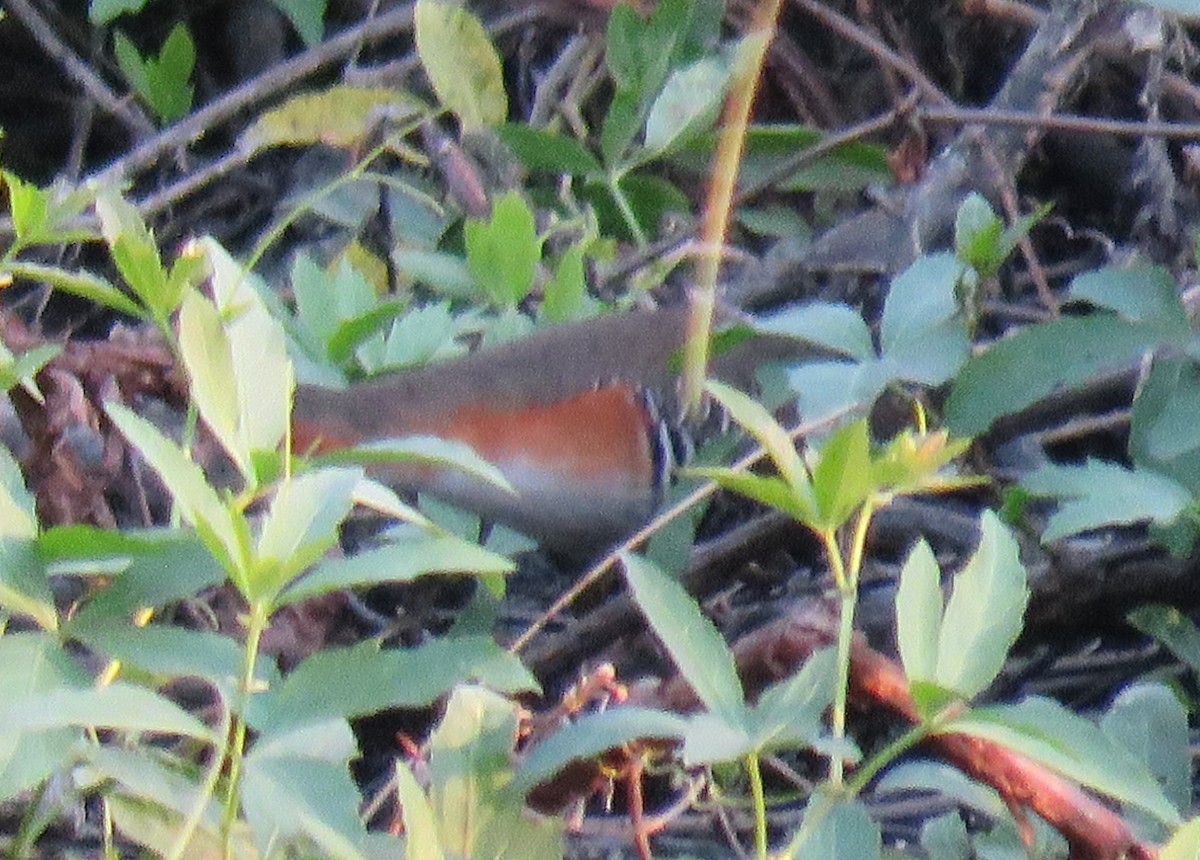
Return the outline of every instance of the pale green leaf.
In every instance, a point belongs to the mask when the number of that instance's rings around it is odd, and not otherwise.
[[[651,106],[646,120],[645,145],[648,152],[658,156],[680,140],[711,125],[716,118],[722,105],[730,74],[730,67],[720,57],[708,56],[686,67],[673,71]]]
[[[533,287],[537,266],[541,256],[541,241],[538,237],[533,213],[519,192],[511,190],[495,201],[489,219],[468,218],[463,228],[468,265],[476,281],[491,301],[503,307],[515,307],[525,298]]]
[[[462,857],[490,857],[517,860],[557,860],[562,856],[562,823],[550,817],[539,821],[525,817],[524,796],[513,781],[511,763],[518,724],[515,704],[479,687],[459,687],[451,694],[443,719],[431,736],[429,766],[432,781],[430,796],[440,834],[440,842],[447,854]]]
[[[362,87],[336,85],[323,90],[295,95],[278,106],[261,114],[238,138],[237,145],[242,152],[250,154],[270,147],[320,145],[345,149],[361,146],[384,119],[398,123],[412,120],[428,109],[420,101],[401,90],[384,87]]]
[[[30,702],[36,704],[56,690],[85,688],[90,680],[78,664],[54,637],[38,633],[9,633],[0,638],[0,687],[4,690],[5,702],[12,705]],[[74,727],[23,732],[5,726],[0,733],[0,798],[9,799],[41,782],[52,773],[66,765],[80,734]]]
[[[754,329],[764,332],[784,335],[816,343],[842,352],[859,361],[867,361],[875,358],[875,351],[869,330],[858,311],[846,305],[818,302],[794,306],[774,314],[756,318],[753,322]]]
[[[732,419],[745,428],[766,450],[783,478],[798,497],[808,497],[810,483],[794,443],[786,431],[762,405],[733,387],[711,380],[705,388],[730,415]]]
[[[134,445],[170,490],[185,519],[195,528],[206,545],[230,575],[240,579],[246,569],[247,549],[243,530],[235,521],[235,516],[206,481],[202,471],[151,423],[120,404],[108,403],[105,410],[124,436]]]
[[[8,612],[30,618],[43,630],[52,631],[58,628],[58,613],[50,586],[48,572],[38,552],[34,539],[26,537],[0,538],[0,607]]]
[[[943,610],[943,598],[940,582],[940,571],[932,550],[922,537],[913,547],[902,569],[895,600],[896,612],[897,643],[906,676],[911,680],[932,680],[936,679]]]
[[[1022,753],[1082,784],[1122,802],[1138,807],[1167,824],[1178,823],[1179,815],[1145,767],[1125,749],[1112,743],[1102,731],[1089,721],[1049,699],[1030,697],[1016,704],[975,709],[945,725],[944,731],[962,733],[991,740]]]
[[[396,792],[400,803],[406,837],[405,860],[445,860],[438,838],[437,826],[430,803],[423,790],[404,761],[397,759],[392,764]]]
[[[188,291],[179,311],[179,345],[189,380],[189,391],[200,415],[247,480],[253,477],[249,447],[240,427],[236,377],[230,344],[216,308],[197,291]]]
[[[9,732],[41,731],[74,726],[118,729],[128,731],[158,732],[185,736],[208,742],[217,742],[211,729],[169,700],[153,691],[119,682],[104,687],[81,689],[57,689],[17,702],[9,701],[0,706],[0,724]]]
[[[981,520],[981,536],[979,545],[962,571],[955,577],[954,590],[947,604],[942,624],[935,681],[941,686],[956,691],[966,697],[974,696],[988,686],[1000,670],[1023,625],[1023,617],[1029,594],[1016,540],[993,512],[984,510]]]
[[[362,475],[360,470],[329,468],[284,480],[278,487],[263,522],[258,541],[256,560],[272,573],[262,580],[251,583],[257,594],[251,598],[273,595],[335,544],[338,536],[338,529],[353,505],[353,496]]]
[[[627,553],[623,558],[625,574],[635,601],[681,673],[707,708],[728,723],[735,725],[742,721],[744,710],[744,693],[731,652],[720,633],[678,582],[671,579],[645,559]]]
[[[1176,830],[1170,840],[1160,848],[1157,856],[1159,860],[1196,860],[1200,855],[1200,818],[1193,818]]]
[[[368,641],[346,648],[327,648],[302,661],[269,693],[256,698],[250,716],[257,731],[272,733],[333,718],[350,719],[393,708],[420,708],[428,705],[458,684],[476,680],[508,695],[538,690],[536,681],[516,657],[499,646],[490,636],[465,636],[433,640],[417,648],[380,650],[378,642]]]
[[[633,706],[622,706],[595,713],[585,714],[575,721],[567,724],[537,744],[521,764],[516,783],[524,789],[530,789],[553,776],[573,761],[589,759],[633,741],[647,739],[679,739],[685,737],[689,729],[690,721],[686,718],[669,712]]]
[[[512,561],[460,538],[447,535],[422,535],[398,539],[379,548],[368,550],[346,558],[326,559],[311,572],[288,587],[278,598],[278,605],[282,606],[296,601],[345,588],[389,582],[406,582],[428,573],[447,572],[478,574],[506,574],[516,568]]]
[[[1173,522],[1192,502],[1191,492],[1173,480],[1146,469],[1129,469],[1118,464],[1089,459],[1084,466],[1044,465],[1020,479],[1022,486],[1033,495],[1050,497],[1059,500],[1059,507],[1048,521],[1041,540],[1047,542],[1080,532],[1115,524],[1129,524],[1148,520],[1163,525]]]
[[[38,534],[38,525],[33,495],[26,488],[20,468],[7,447],[0,446],[0,539],[32,539]]]
[[[213,239],[207,238],[199,243],[212,274],[211,282],[215,303],[221,314],[232,357],[233,376],[238,402],[238,427],[250,451],[275,450],[283,439],[290,423],[290,406],[295,385],[295,376],[282,327],[263,300],[262,293],[268,289],[255,274],[248,272]]]
[[[1165,685],[1141,682],[1130,685],[1119,693],[1101,719],[1100,727],[1113,742],[1130,751],[1150,772],[1162,787],[1167,797],[1176,809],[1182,812],[1187,810],[1191,801],[1188,716],[1185,708],[1174,692]]]
[[[501,123],[507,118],[508,106],[500,59],[480,20],[463,4],[436,0],[417,0],[414,16],[417,52],[426,74],[442,105],[457,115],[464,130],[468,131]]]
[[[309,837],[322,851],[322,856],[342,860],[367,860],[363,848],[366,832],[356,813],[361,797],[345,764],[304,757],[287,758],[261,755],[256,748],[245,758],[241,797],[244,810],[262,854],[282,838]]]

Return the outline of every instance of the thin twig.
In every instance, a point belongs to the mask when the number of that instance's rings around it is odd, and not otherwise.
[[[95,104],[124,124],[136,139],[144,139],[156,133],[154,125],[135,103],[116,94],[94,71],[60,36],[29,0],[7,0],[4,7],[22,23],[46,54],[60,65],[68,77],[83,89]]]
[[[1034,112],[948,106],[922,106],[915,111],[919,118],[929,123],[948,123],[964,125],[980,125],[1030,127],[1046,130],[1082,132],[1132,137],[1156,137],[1178,139],[1200,137],[1200,123],[1177,123],[1166,121],[1142,121],[1092,117],[1069,114],[1041,114]]]
[[[412,11],[410,7],[403,7],[357,25],[287,61],[273,66],[151,138],[91,177],[93,181],[102,185],[121,182],[155,163],[165,154],[190,143],[242,111],[292,87],[300,80],[347,55],[363,42],[375,41],[412,28]]]
[[[792,0],[793,4],[807,12],[842,37],[854,43],[891,68],[898,72],[920,89],[927,97],[939,104],[951,105],[952,101],[941,89],[918,68],[888,46],[865,31],[855,23],[817,0]]]

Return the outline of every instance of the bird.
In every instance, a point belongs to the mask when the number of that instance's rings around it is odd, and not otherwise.
[[[299,384],[293,406],[293,449],[299,452],[323,453],[381,440],[427,434],[466,443],[500,470],[514,492],[446,467],[369,466],[372,476],[400,489],[425,492],[524,533],[551,550],[581,557],[605,549],[644,525],[662,502],[672,467],[686,448],[687,427],[681,419],[676,364],[687,333],[687,307],[682,305],[610,314],[546,328],[521,341],[486,348],[446,362],[382,375],[341,388]],[[820,352],[813,344],[781,336],[755,336],[714,357],[711,375],[745,389],[753,387],[755,370],[766,362],[801,359]]]

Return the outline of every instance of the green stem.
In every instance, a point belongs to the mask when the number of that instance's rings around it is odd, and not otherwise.
[[[621,174],[611,173],[608,178],[607,185],[617,207],[638,248],[645,248],[648,242],[644,232],[624,193],[619,186]]]
[[[262,636],[266,628],[269,615],[268,607],[264,601],[256,601],[251,604],[247,630],[243,671],[237,692],[233,718],[232,742],[229,749],[228,762],[229,773],[225,797],[222,826],[223,856],[226,860],[232,860],[233,836],[239,811],[240,780],[246,745],[247,727],[245,716],[250,697],[255,689],[255,668]]]
[[[746,767],[750,784],[753,802],[755,819],[755,847],[757,860],[767,860],[768,840],[765,795],[762,778],[759,757],[757,752],[751,752],[746,757]]]
[[[217,688],[217,693],[222,705],[221,712],[221,719],[216,729],[217,742],[213,749],[210,762],[196,800],[180,827],[171,848],[164,856],[164,860],[179,860],[185,853],[209,806],[209,802],[214,795],[229,750],[230,722],[231,712],[225,699]]]

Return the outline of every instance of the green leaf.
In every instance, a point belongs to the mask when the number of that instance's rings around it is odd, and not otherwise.
[[[814,302],[795,306],[775,314],[758,317],[752,322],[755,330],[766,333],[783,335],[818,344],[843,352],[857,361],[868,361],[875,358],[875,351],[869,330],[858,311],[846,305],[821,302]]]
[[[584,269],[584,247],[578,243],[568,248],[561,256],[552,278],[548,280],[543,289],[543,301],[540,312],[542,318],[551,323],[565,322],[581,318],[585,315],[588,307],[587,288]]]
[[[1118,464],[1089,459],[1084,466],[1044,465],[1021,479],[1022,488],[1035,495],[1059,500],[1059,508],[1049,519],[1042,535],[1043,542],[1050,542],[1066,536],[1112,524],[1129,524],[1148,520],[1160,524],[1169,524],[1187,509],[1192,500],[1191,492],[1174,481],[1145,469],[1128,469]]]
[[[211,273],[210,281],[216,306],[221,314],[232,357],[233,381],[237,393],[239,432],[250,451],[274,450],[281,443],[290,424],[290,407],[295,384],[295,373],[287,351],[286,337],[278,320],[270,311],[261,296],[268,289],[255,274],[249,273],[213,239],[205,238],[199,244]]]
[[[897,643],[905,673],[909,680],[933,680],[936,676],[943,611],[943,599],[940,580],[940,571],[932,550],[922,537],[913,547],[902,569],[895,600]]]
[[[460,257],[448,253],[422,250],[414,248],[396,247],[391,252],[391,259],[398,270],[449,299],[477,299],[482,288],[476,281],[466,261]]]
[[[533,287],[535,274],[541,255],[541,244],[532,212],[518,191],[510,191],[495,201],[490,218],[486,220],[468,218],[464,227],[467,263],[476,281],[491,301],[503,307],[514,307],[524,299]]]
[[[34,539],[38,532],[38,526],[34,496],[26,489],[20,468],[7,447],[0,446],[0,540]]]
[[[88,602],[76,609],[72,623],[94,622],[100,620],[130,623],[135,612],[143,608],[154,608],[195,595],[205,588],[223,581],[225,573],[220,563],[196,536],[180,530],[156,530],[145,532],[103,530],[84,526],[50,528],[39,537],[38,543],[42,556],[55,572],[91,573],[101,569],[112,579],[108,586],[92,596]],[[171,576],[163,576],[164,569],[171,571]]]
[[[0,539],[0,606],[8,612],[29,617],[43,630],[52,631],[58,629],[58,613],[49,583],[49,576],[37,550],[36,544],[32,538],[12,537]]]
[[[299,600],[348,587],[391,582],[406,582],[431,572],[449,572],[479,574],[501,574],[511,572],[515,567],[513,562],[461,538],[444,535],[422,535],[414,538],[401,538],[383,546],[348,557],[325,560],[310,573],[290,586],[280,595],[278,605],[285,605]]]
[[[248,556],[245,525],[237,522],[236,517],[207,482],[199,466],[187,459],[177,447],[149,422],[120,404],[108,403],[105,410],[121,432],[138,450],[170,490],[186,521],[193,525],[209,550],[242,589],[246,587],[244,579]]]
[[[463,354],[465,350],[455,339],[458,333],[458,321],[452,313],[450,303],[442,301],[412,308],[393,323],[385,339],[385,364],[389,369],[420,365],[433,361],[446,360]]]
[[[393,781],[401,808],[406,838],[404,860],[444,860],[445,856],[441,849],[432,807],[422,787],[417,781],[407,764],[401,760],[397,759],[392,762]]]
[[[333,361],[340,364],[352,357],[356,350],[362,351],[369,341],[376,339],[386,327],[403,314],[409,306],[406,299],[395,299],[376,302],[373,307],[361,315],[347,319],[339,325],[328,342],[329,357]],[[367,370],[377,370],[377,362],[372,362]]]
[[[324,32],[324,20],[328,0],[272,0],[273,4],[286,16],[300,35],[306,46],[310,48],[321,42]]]
[[[799,498],[783,479],[773,476],[762,476],[730,469],[690,467],[683,471],[684,476],[702,478],[711,480],[724,489],[739,494],[785,513],[802,523],[813,523],[818,517],[815,501],[808,492],[805,498]]]
[[[155,756],[147,749],[124,749],[112,746],[89,745],[79,779],[84,785],[111,780],[119,783],[123,793],[182,816],[194,812],[196,803],[202,800],[201,788],[177,763]],[[220,807],[214,799],[209,798],[201,822],[201,828],[215,845],[220,824]]]
[[[182,303],[179,314],[179,346],[189,378],[189,391],[200,415],[247,480],[253,479],[249,447],[240,431],[239,408],[235,374],[231,349],[217,309],[197,291],[189,291]]]
[[[321,856],[343,860],[366,860],[363,848],[366,832],[356,813],[361,797],[344,761],[337,763],[299,756],[285,757],[265,755],[258,745],[245,757],[241,801],[261,852],[264,856],[282,839],[307,836],[323,851]]]
[[[1170,840],[1159,849],[1158,860],[1193,860],[1200,855],[1200,818],[1193,818],[1177,829]],[[1172,5],[1159,0],[1155,0],[1150,4],[1166,6]]]
[[[823,715],[831,704],[837,683],[836,654],[834,648],[825,648],[812,653],[799,671],[767,688],[748,710],[752,727],[750,735],[756,750],[779,748],[785,746],[811,746],[817,742],[823,730]]]
[[[920,257],[893,279],[888,291],[880,327],[881,353],[891,376],[928,385],[939,385],[952,377],[970,354],[970,343],[955,293],[962,271],[962,265],[950,254],[933,254]]]
[[[1163,684],[1141,682],[1132,684],[1120,692],[1100,720],[1100,727],[1109,739],[1130,752],[1143,764],[1162,787],[1167,798],[1178,811],[1183,812],[1189,808],[1191,799],[1188,718],[1186,710],[1175,694]]]
[[[830,805],[827,813],[819,818],[813,825],[807,815],[793,844],[803,838],[803,853],[797,854],[791,850],[784,856],[795,857],[829,858],[827,860],[879,860],[882,856],[882,841],[880,829],[860,801],[827,801]],[[809,811],[817,804],[817,794],[809,803]]]
[[[129,731],[159,732],[194,738],[212,744],[217,740],[212,730],[169,700],[155,692],[119,682],[104,687],[83,689],[58,688],[20,702],[9,701],[0,706],[0,720],[6,732],[27,732],[78,726],[111,728]]]
[[[1195,417],[1200,409],[1200,366],[1189,357],[1169,354],[1156,357],[1147,376],[1142,380],[1133,404],[1128,449],[1135,467],[1144,468],[1179,482],[1195,496],[1200,495],[1200,434]]]
[[[1200,631],[1192,620],[1180,612],[1177,608],[1158,604],[1149,604],[1133,609],[1126,617],[1130,624],[1140,631],[1154,638],[1162,644],[1194,672],[1200,672]]]
[[[160,119],[169,122],[182,117],[190,110],[194,90],[189,81],[195,66],[195,46],[182,20],[169,33],[158,55],[143,57],[130,40],[119,30],[114,34],[114,48],[119,66],[134,88]]]
[[[846,523],[876,489],[872,484],[871,458],[869,432],[866,419],[861,419],[839,429],[821,445],[812,478],[812,491],[817,503],[819,518],[817,522],[807,523],[812,527],[827,530],[836,529]]]
[[[7,704],[40,703],[44,697],[57,690],[86,688],[90,679],[54,637],[38,633],[8,633],[0,638],[0,684]],[[8,799],[39,784],[55,771],[67,764],[80,734],[73,727],[22,732],[6,725],[0,732],[0,798]]]
[[[149,310],[153,319],[163,325],[183,299],[183,286],[173,282],[163,264],[155,240],[137,209],[114,190],[104,190],[96,196],[95,209],[101,225],[101,231],[119,273],[145,307]]]
[[[54,288],[83,298],[135,318],[145,318],[145,309],[103,278],[84,270],[66,271],[58,267],[25,261],[11,263],[7,268],[13,276],[46,283]]]
[[[731,653],[720,633],[678,582],[671,579],[646,560],[635,555],[626,554],[622,556],[626,577],[634,599],[676,666],[708,710],[727,723],[735,726],[744,720],[744,694]]]
[[[1143,809],[1168,825],[1178,822],[1179,816],[1158,785],[1140,762],[1124,749],[1114,744],[1094,724],[1049,699],[1030,697],[1016,704],[974,709],[944,725],[944,732],[958,732],[991,740],[1022,753],[1076,781],[1120,801]]]
[[[1069,289],[1071,296],[1117,312],[1122,318],[1153,327],[1164,341],[1182,343],[1191,337],[1191,326],[1180,298],[1178,285],[1166,267],[1151,265],[1138,265],[1127,268],[1108,267],[1085,272],[1073,278]]]
[[[256,698],[249,717],[257,731],[276,733],[334,718],[351,719],[393,708],[420,708],[428,705],[460,683],[478,681],[505,694],[516,694],[538,690],[537,682],[516,657],[500,647],[489,635],[434,639],[418,648],[381,650],[378,642],[368,641],[346,648],[328,648],[305,659],[268,693]]]
[[[709,381],[705,388],[729,414],[731,418],[748,431],[767,451],[780,474],[795,496],[803,502],[812,498],[811,486],[803,464],[792,440],[786,431],[764,407],[745,394],[732,387],[716,381]]]
[[[553,776],[573,761],[590,759],[634,741],[648,739],[681,739],[687,734],[689,719],[672,713],[635,706],[622,706],[595,713],[585,714],[575,721],[565,725],[537,744],[521,764],[516,780],[521,790],[529,790]]]
[[[428,111],[427,107],[414,97],[403,91],[385,87],[361,87],[335,85],[322,90],[294,95],[278,106],[261,114],[237,138],[237,148],[247,155],[274,147],[318,145],[346,149],[351,149],[362,145],[378,127],[382,118],[398,123],[411,120]],[[310,0],[292,0],[297,3],[306,3]]]
[[[955,217],[955,254],[958,260],[977,269],[982,273],[990,273],[998,255],[999,241],[1004,229],[1003,221],[998,217],[984,196],[973,191],[960,204]]]
[[[480,20],[462,4],[435,0],[417,0],[414,16],[417,51],[426,75],[443,106],[457,115],[465,132],[502,122],[507,118],[508,108],[500,59]]]
[[[648,152],[656,156],[665,152],[682,139],[711,125],[717,117],[723,101],[730,74],[729,65],[717,57],[707,57],[672,73],[651,106],[646,120],[645,147]]]
[[[45,344],[33,347],[18,356],[14,356],[0,343],[0,394],[20,384],[37,403],[44,403],[44,399],[36,384],[35,376],[45,365],[62,351],[62,347],[56,344]],[[1,533],[4,526],[0,526]]]
[[[496,132],[528,170],[580,176],[599,172],[602,166],[597,159],[581,142],[549,130],[535,128],[523,123],[508,122],[498,127]]]
[[[140,11],[146,4],[147,0],[89,0],[89,19],[95,24],[100,25],[107,24],[126,12],[133,13]]]
[[[135,626],[126,619],[101,619],[96,612],[72,618],[65,627],[65,633],[105,656],[166,679],[173,679],[186,676],[201,678],[216,684],[224,693],[233,694],[239,677],[243,656],[240,648],[230,637],[212,632],[162,625]]]
[[[538,822],[524,816],[524,797],[513,782],[510,762],[516,738],[517,724],[516,705],[480,687],[458,687],[451,696],[444,716],[429,740],[430,798],[440,830],[440,842],[448,855],[463,857],[527,858],[534,860],[562,858],[562,824],[551,817]]]
[[[1014,537],[993,512],[985,509],[981,519],[981,539],[975,552],[955,578],[953,593],[947,603],[940,636],[937,671],[934,679],[940,686],[954,690],[968,698],[984,690],[999,672],[1010,649],[1020,632],[1029,595],[1025,572],[1019,558],[1019,547]]]
[[[412,436],[393,439],[384,439],[312,458],[313,462],[320,465],[337,464],[359,464],[367,466],[412,465],[443,467],[453,469],[507,491],[515,492],[500,470],[479,455],[468,444],[433,436]]]
[[[353,493],[362,476],[361,470],[328,468],[285,480],[278,486],[261,528],[255,557],[256,563],[246,598],[252,603],[265,599],[273,602],[278,592],[337,543],[338,529],[353,505]]]
[[[1055,390],[1083,382],[1102,370],[1129,364],[1164,341],[1160,327],[1131,322],[1109,314],[1093,314],[1085,317],[1067,317],[1027,328],[994,344],[985,352],[968,360],[954,382],[946,407],[947,424],[956,435],[978,435],[986,430],[996,418],[1019,411]]]

